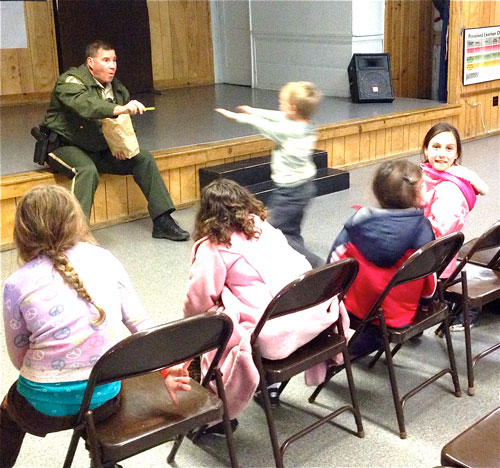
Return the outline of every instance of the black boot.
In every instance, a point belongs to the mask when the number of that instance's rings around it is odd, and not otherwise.
[[[163,238],[175,241],[185,241],[189,239],[190,235],[187,231],[183,230],[171,216],[169,213],[164,213],[164,214],[156,218],[153,223],[153,227],[152,236],[155,238]]]

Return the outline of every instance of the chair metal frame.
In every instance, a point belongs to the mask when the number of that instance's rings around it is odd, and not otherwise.
[[[309,271],[287,285],[270,302],[254,331],[251,338],[253,358],[260,375],[260,388],[270,436],[276,467],[280,468],[284,467],[283,454],[290,444],[344,412],[349,411],[353,414],[357,428],[357,437],[364,437],[362,421],[348,354],[346,341],[340,318],[336,323],[337,331],[333,332],[333,327],[328,329],[284,359],[280,360],[268,360],[262,357],[258,341],[259,334],[267,321],[292,313],[299,312],[337,297],[340,302],[356,276],[359,266],[355,259],[346,259],[334,264],[329,264]],[[273,383],[281,383],[277,393],[281,394],[291,378],[317,364],[327,361],[339,352],[343,353],[352,405],[343,406],[287,438],[280,446],[272,412],[267,386]]]
[[[373,366],[380,356],[385,353],[392,393],[399,429],[399,434],[402,439],[407,438],[403,409],[407,400],[439,378],[449,373],[452,378],[455,396],[459,397],[461,394],[456,363],[449,327],[446,327],[446,337],[447,351],[450,367],[440,371],[409,391],[400,399],[393,361],[394,356],[408,340],[420,334],[426,329],[441,323],[447,323],[449,314],[448,306],[444,300],[442,282],[438,280],[437,289],[433,299],[429,305],[419,305],[413,322],[406,327],[394,328],[387,326],[383,306],[383,302],[389,293],[394,287],[435,274],[439,276],[459,250],[464,238],[462,233],[455,233],[430,242],[412,254],[397,271],[382,292],[348,342],[352,344],[368,324],[378,321],[383,335],[384,345],[370,362],[369,367]],[[309,399],[312,403],[331,378],[344,369],[342,365],[330,369],[324,384],[318,386]],[[361,355],[352,359],[353,362],[365,356]],[[395,344],[394,349],[389,348],[391,343]]]
[[[459,298],[462,307],[457,309],[454,320],[462,309],[464,317],[464,333],[468,386],[467,392],[472,397],[475,393],[474,366],[479,360],[495,351],[500,349],[500,341],[472,357],[472,348],[471,331],[469,311],[470,307],[477,307],[481,308],[488,303],[500,298],[500,220],[495,223],[479,237],[469,243],[469,248],[457,265],[454,271],[444,284],[445,296],[455,301]],[[468,264],[471,269],[491,275],[492,282],[481,281],[481,290],[477,289],[478,280],[467,276],[467,268]],[[435,333],[440,334],[443,328],[439,326]],[[478,262],[478,258],[483,260],[482,265]],[[485,289],[486,284],[490,285],[489,289]],[[479,257],[480,253],[487,253]]]
[[[238,466],[232,433],[227,412],[227,404],[218,363],[231,335],[233,327],[230,319],[223,314],[208,313],[203,315],[176,321],[148,329],[129,336],[118,343],[101,356],[91,371],[63,468],[71,467],[75,452],[80,438],[84,436],[91,458],[92,468],[117,462],[168,441],[175,440],[167,461],[172,462],[186,434],[211,421],[219,421],[221,415],[226,433],[228,449],[232,467]],[[159,427],[144,428],[141,437],[119,442],[118,448],[107,449],[100,441],[99,430],[101,424],[109,424],[114,415],[101,422],[94,422],[93,412],[89,407],[94,389],[98,385],[121,380],[123,388],[130,392],[142,383],[142,388],[151,388],[151,379],[156,371],[184,362],[212,350],[217,350],[201,386],[193,380],[190,385],[195,385],[197,393],[186,392],[186,403],[183,408],[183,394],[179,395],[179,405],[175,406],[170,400],[160,377],[153,383],[158,383],[165,394],[165,408],[161,408],[156,415],[161,421]],[[196,408],[197,414],[191,414],[196,411],[188,406],[197,395],[210,401],[202,409]],[[218,397],[207,387],[213,379],[217,385]],[[123,433],[124,427],[116,427],[116,433]],[[172,406],[179,410],[179,414],[173,415]],[[143,400],[146,395],[142,393],[136,397]],[[131,394],[130,400],[135,401],[135,394]],[[124,409],[120,406],[117,415]],[[143,445],[138,444],[138,440],[144,441]]]

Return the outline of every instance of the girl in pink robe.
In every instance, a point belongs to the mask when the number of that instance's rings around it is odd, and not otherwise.
[[[221,179],[213,182],[204,189],[201,195],[201,206],[196,221],[191,271],[183,306],[184,316],[191,316],[215,310],[228,315],[233,322],[234,330],[222,359],[221,366],[229,409],[230,417],[235,418],[246,406],[257,388],[259,377],[251,356],[250,337],[269,302],[283,287],[311,268],[306,258],[291,248],[282,232],[272,227],[266,220],[267,215],[264,206],[250,192],[233,181]],[[336,298],[331,302],[294,314],[269,321],[260,335],[259,342],[263,356],[268,359],[283,359],[337,321],[339,314],[339,305]],[[202,360],[202,371],[207,369],[211,356],[205,356]],[[342,307],[343,317],[347,315]],[[344,326],[348,330],[348,321]]]

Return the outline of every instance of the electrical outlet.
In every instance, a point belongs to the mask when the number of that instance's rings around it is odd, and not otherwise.
[[[497,96],[493,96],[492,102],[492,106],[498,106],[499,102],[499,97]]]

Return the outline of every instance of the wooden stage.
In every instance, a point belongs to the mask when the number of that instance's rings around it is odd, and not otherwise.
[[[277,92],[229,85],[214,85],[168,91],[161,95],[136,96],[148,106],[154,105],[157,111],[133,118],[141,147],[152,151],[173,199],[179,208],[191,205],[199,198],[198,168],[269,154],[273,144],[259,135],[250,127],[229,121],[213,111],[215,107],[233,108],[240,104],[273,109],[277,107]],[[328,151],[328,167],[349,169],[394,156],[418,152],[427,129],[440,120],[457,125],[461,106],[414,99],[397,99],[391,104],[352,104],[349,99],[326,97],[315,118],[319,129],[317,148]],[[46,105],[36,105],[1,109],[2,140],[1,193],[1,249],[12,248],[12,232],[17,200],[29,189],[40,184],[61,184],[69,187],[69,181],[64,177],[44,169],[37,170],[32,161],[34,141],[28,131],[42,120]],[[91,220],[95,228],[147,216],[145,199],[131,177],[102,175],[96,194]]]

